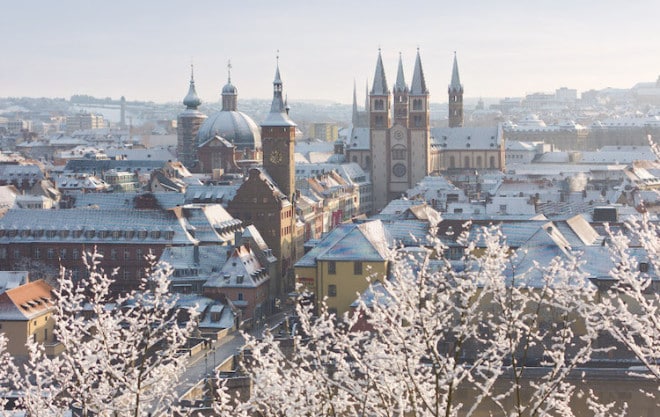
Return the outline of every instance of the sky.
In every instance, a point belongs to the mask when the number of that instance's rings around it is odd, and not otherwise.
[[[416,51],[419,49],[432,102],[445,102],[455,50],[466,98],[518,97],[535,92],[552,92],[561,87],[578,89],[629,88],[638,82],[655,82],[660,74],[660,0],[617,1],[541,0],[532,1],[358,0],[317,1],[311,0],[261,1],[253,0],[61,0],[7,1],[3,6],[3,23],[0,27],[3,57],[0,61],[0,97],[69,97],[75,94],[165,102],[181,102],[187,92],[192,62],[198,95],[205,102],[218,102],[222,86],[227,82],[227,61],[232,61],[231,79],[241,98],[271,98],[277,56],[288,101],[315,99],[350,104],[355,81],[360,105],[364,102],[366,83],[372,81],[380,47],[389,85],[395,81],[398,58],[401,53],[407,84],[411,81]]]

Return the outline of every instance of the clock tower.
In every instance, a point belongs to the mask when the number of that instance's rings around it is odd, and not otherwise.
[[[280,76],[279,65],[277,65],[274,83],[273,99],[270,112],[261,125],[261,133],[263,152],[263,165],[265,170],[288,199],[293,202],[293,196],[295,192],[295,179],[294,146],[296,124],[288,117],[288,109],[284,102],[282,94],[282,81]]]

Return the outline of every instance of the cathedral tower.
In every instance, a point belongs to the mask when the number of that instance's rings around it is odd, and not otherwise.
[[[404,127],[408,127],[408,122],[409,114],[408,110],[409,90],[405,82],[401,53],[400,52],[399,59],[398,68],[396,81],[393,88],[393,114],[394,124],[398,124]]]
[[[426,84],[419,49],[417,51],[410,92],[409,128],[410,142],[410,187],[414,186],[432,171],[431,156],[430,121],[429,91]]]
[[[369,121],[371,160],[371,175],[373,188],[374,206],[374,210],[380,210],[388,203],[388,182],[390,177],[388,164],[389,158],[390,98],[390,92],[388,87],[382,60],[381,52],[379,48],[377,61],[373,84],[369,97]]]
[[[448,126],[451,127],[462,127],[464,122],[463,109],[463,87],[460,82],[456,53],[454,53],[454,58],[451,82],[448,88],[449,103]]]
[[[261,134],[263,150],[263,167],[290,201],[294,201],[293,196],[295,192],[295,176],[294,147],[296,124],[289,118],[282,92],[282,81],[280,76],[279,65],[277,65],[275,77],[273,84],[274,89],[271,110],[261,125]]]
[[[197,108],[201,105],[201,101],[196,92],[195,88],[193,68],[191,64],[191,74],[188,94],[184,98],[183,103],[186,107],[186,110],[178,115],[177,126],[177,152],[179,161],[184,164],[187,168],[192,170],[196,164],[197,155],[196,150],[196,136],[202,124],[206,120],[207,116],[201,113]]]

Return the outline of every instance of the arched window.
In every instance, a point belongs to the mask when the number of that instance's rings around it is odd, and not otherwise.
[[[381,99],[377,99],[379,100],[375,100],[374,105],[374,110],[383,110],[384,108],[384,101]]]
[[[469,156],[465,156],[464,159],[464,164],[463,168],[470,168],[470,160]]]
[[[406,148],[401,145],[397,145],[392,148],[391,154],[392,152],[392,160],[405,160],[406,158]]]
[[[422,110],[422,100],[420,99],[414,99],[413,102],[413,110]]]
[[[495,159],[495,157],[494,156],[490,156],[490,168],[496,168]]]
[[[476,167],[478,168],[482,168],[482,158],[481,156],[477,156],[476,163]]]
[[[369,172],[371,168],[371,160],[370,156],[366,156],[365,158],[365,162],[366,168]]]
[[[449,168],[452,169],[456,168],[455,158],[454,156],[450,156],[449,163]]]

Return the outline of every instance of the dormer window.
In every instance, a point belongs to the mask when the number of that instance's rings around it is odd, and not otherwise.
[[[639,272],[646,273],[649,271],[649,266],[648,262],[640,262],[639,265]]]

